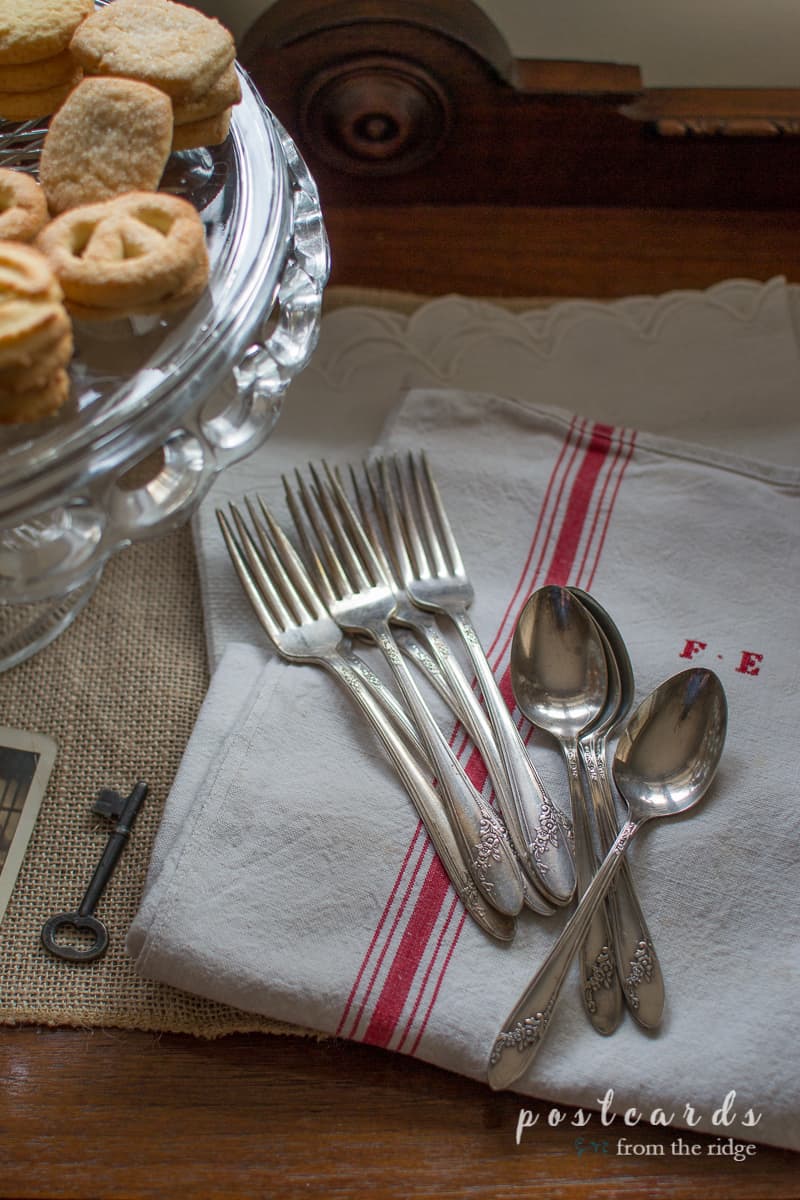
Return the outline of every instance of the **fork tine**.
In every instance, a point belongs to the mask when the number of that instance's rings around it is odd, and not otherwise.
[[[235,537],[222,510],[215,509],[220,528],[234,568],[258,618],[271,640],[276,641],[280,634],[279,626],[275,622],[248,564],[243,551]]]
[[[380,565],[382,572],[390,582],[397,586],[397,575],[389,546],[384,515],[369,477],[366,464],[364,464],[364,476],[369,485],[372,502],[369,504],[353,467],[349,467],[352,488],[357,502],[361,524]]]
[[[376,508],[381,514],[388,544],[391,549],[396,566],[396,574],[405,586],[414,577],[415,569],[412,563],[394,489],[389,478],[387,462],[382,456],[376,463],[383,495],[379,496],[378,485],[373,479],[369,464],[365,464],[365,471]]]
[[[310,614],[293,584],[270,539],[265,528],[259,519],[255,507],[249,497],[245,497],[245,502],[260,545],[260,557],[264,562],[276,590],[280,593],[282,602],[294,623],[306,623],[310,618]],[[239,526],[245,532],[244,522],[240,519]]]
[[[260,622],[272,640],[276,642],[285,626],[279,623],[282,618],[276,619],[275,613],[280,613],[281,608],[280,599],[275,590],[259,559],[255,546],[251,542],[253,554],[252,560],[246,552],[247,541],[249,534],[244,530],[245,538],[244,547],[237,541],[223,512],[217,508],[217,516],[223,536],[235,569]],[[273,611],[268,605],[273,604]]]
[[[292,611],[287,603],[281,587],[281,571],[270,570],[270,565],[258,548],[248,528],[240,511],[235,504],[231,503],[230,509],[248,565],[258,586],[271,606],[273,616],[280,628],[284,629],[298,622],[298,616]]]
[[[400,505],[402,509],[406,540],[413,564],[413,575],[422,580],[431,578],[431,567],[426,546],[421,536],[415,519],[412,499],[405,476],[396,454],[392,459],[395,477],[400,497]],[[387,482],[389,477],[387,469],[386,476]]]
[[[379,556],[368,537],[340,482],[331,471],[326,462],[322,462],[329,485],[340,511],[344,532],[356,554],[371,577],[367,581],[367,586],[386,582]]]
[[[419,456],[429,495],[432,501],[437,520],[451,561],[451,565],[455,573],[459,575],[467,575],[454,534],[444,506],[438,486],[435,480],[426,454],[423,450]]]
[[[315,587],[301,559],[281,527],[261,496],[257,496],[258,502],[264,519],[268,526],[271,537],[282,562],[294,585],[301,594],[310,613],[315,617],[324,617],[328,612]]]
[[[408,458],[409,468],[414,487],[418,507],[425,533],[426,540],[432,560],[434,575],[441,577],[449,573],[449,569],[442,553],[441,545],[434,524],[430,506],[423,487],[422,480],[413,453],[409,452]]]
[[[295,478],[300,501],[287,480],[283,479],[287,503],[293,520],[325,601],[329,606],[348,589],[347,579],[337,558],[316,504],[299,471],[295,468]],[[324,556],[325,564],[317,551],[309,530],[310,525]]]
[[[308,465],[316,490],[316,498],[327,522],[328,527],[336,543],[340,565],[348,578],[348,590],[362,590],[368,588],[371,583],[351,541],[346,533],[344,525],[334,503],[333,488],[324,486],[314,465]],[[329,479],[333,478],[326,464],[323,464]]]

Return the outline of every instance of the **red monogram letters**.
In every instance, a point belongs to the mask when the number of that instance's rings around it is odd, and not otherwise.
[[[707,648],[707,643],[705,642],[693,639],[687,639],[679,656],[688,659],[692,659],[698,654]]]
[[[760,675],[760,665],[764,658],[763,654],[747,650],[740,650],[738,665],[734,668],[737,673],[752,676]],[[694,638],[688,638],[685,642],[683,648],[679,653],[679,657],[692,660],[708,649],[708,643]],[[717,658],[721,660],[723,656],[718,654]]]

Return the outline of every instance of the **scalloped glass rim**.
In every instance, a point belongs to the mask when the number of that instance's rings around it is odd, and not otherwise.
[[[45,502],[49,508],[127,462],[134,462],[174,429],[177,419],[197,401],[199,389],[208,396],[227,376],[253,340],[254,333],[271,310],[284,266],[291,230],[290,183],[275,121],[248,77],[238,66],[244,98],[234,110],[229,138],[220,150],[192,152],[172,157],[178,163],[205,155],[207,169],[223,169],[225,181],[200,212],[208,221],[211,270],[208,289],[196,304],[173,320],[146,319],[166,331],[159,346],[116,390],[96,406],[33,427],[33,436],[4,447],[0,429],[0,516],[5,524],[22,520]],[[225,220],[214,219],[214,207],[224,203],[230,207]]]

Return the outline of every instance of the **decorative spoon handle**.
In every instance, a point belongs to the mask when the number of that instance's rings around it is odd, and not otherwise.
[[[582,999],[588,1018],[595,1029],[606,1037],[618,1028],[624,1009],[621,986],[615,964],[611,930],[606,906],[601,904],[593,915],[580,948],[580,979]],[[592,840],[589,810],[580,769],[580,761],[577,741],[562,744],[569,785],[575,842],[575,864],[578,895],[584,895],[600,865]]]
[[[663,1012],[665,993],[663,975],[637,893],[628,860],[624,858],[619,875],[607,899],[616,967],[628,1007],[637,1023],[648,1029],[659,1026]],[[605,738],[588,738],[580,743],[603,851],[608,852],[616,833],[616,814],[606,760]]]
[[[472,623],[466,612],[455,610],[448,614],[458,630],[473,665],[502,758],[517,811],[518,824],[526,835],[525,846],[518,849],[526,855],[528,867],[536,874],[541,892],[554,904],[565,905],[571,900],[575,889],[574,864],[568,838],[569,827],[559,809],[548,796],[531,760],[515,723],[503,698]]]
[[[549,1025],[563,984],[573,959],[585,937],[594,915],[604,898],[623,861],[626,846],[645,821],[630,819],[624,824],[594,879],[544,962],[510,1013],[495,1041],[489,1060],[488,1083],[496,1090],[508,1087],[526,1071],[538,1051]]]

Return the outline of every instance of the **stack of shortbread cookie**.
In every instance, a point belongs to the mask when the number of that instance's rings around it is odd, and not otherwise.
[[[157,191],[170,152],[218,144],[227,137],[232,107],[242,99],[232,36],[219,22],[186,5],[167,0],[116,0],[98,9],[92,0],[0,0],[0,117],[11,121],[51,115],[39,162],[40,183],[20,171],[0,169],[0,422],[32,421],[56,411],[68,394],[67,366],[73,346],[70,318],[98,320],[167,312],[187,306],[199,297],[208,282],[209,263],[203,221],[190,202]]]
[[[93,0],[0,0],[0,118],[15,121],[48,116],[58,108],[80,77],[81,71],[69,50],[69,44],[78,26],[94,9]]]
[[[175,130],[173,144],[175,150],[218,144],[227,136],[232,108],[242,97],[234,65],[235,43],[230,33],[221,24],[190,7],[167,0],[116,0],[81,23],[70,43],[71,53],[87,75],[111,75],[150,84],[171,97]]]
[[[69,393],[69,379],[66,369],[73,352],[72,326],[62,302],[62,291],[46,258],[34,248],[21,242],[0,241],[0,424],[35,421],[58,410]]]

